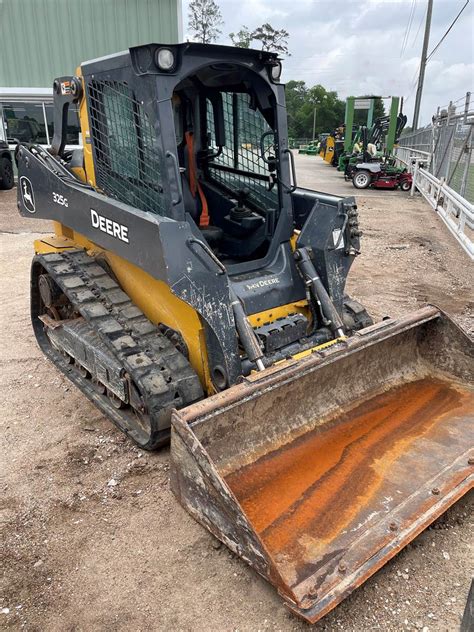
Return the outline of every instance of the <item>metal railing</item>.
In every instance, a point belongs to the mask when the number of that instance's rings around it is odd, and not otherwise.
[[[470,258],[474,261],[474,205],[460,195],[447,184],[445,178],[438,179],[427,170],[426,166],[429,162],[430,156],[423,152],[418,151],[418,155],[411,153],[405,148],[398,148],[396,154],[397,160],[404,164],[413,175],[413,181],[410,195],[413,196],[415,189],[419,191],[431,206],[435,210]]]
[[[456,108],[450,103],[447,111],[438,109],[437,115],[433,118],[432,125],[401,138],[400,144],[395,151],[396,160],[406,167],[413,175],[411,197],[417,189],[438,214],[470,258],[474,260],[474,158],[472,150],[474,117],[474,110],[470,109],[470,93],[467,93],[463,113],[456,115]]]
[[[417,160],[421,163],[423,163],[426,168],[429,168],[431,161],[431,154],[428,152],[420,150],[407,147],[397,147],[395,150],[395,157],[402,163],[407,166],[410,172],[413,173],[416,160]]]
[[[473,140],[474,110],[471,105],[471,93],[467,92],[466,96],[458,100],[464,102],[456,106],[452,101],[446,109],[438,109],[437,114],[433,117],[431,125],[401,137],[396,154],[405,164],[409,156],[422,157],[429,155],[429,160],[424,167],[438,179],[444,178],[445,182],[455,191],[470,202],[474,204],[474,163]]]
[[[474,260],[474,205],[463,198],[450,187],[446,183],[444,178],[438,179],[423,168],[415,166],[416,177],[415,178],[417,188],[423,196],[442,219],[450,231],[456,238],[467,254]]]

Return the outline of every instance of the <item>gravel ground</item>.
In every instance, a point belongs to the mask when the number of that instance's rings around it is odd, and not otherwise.
[[[1,627],[34,631],[131,630],[286,630],[304,631],[311,628],[288,612],[272,588],[183,512],[171,493],[168,481],[169,450],[147,455],[130,444],[41,354],[35,343],[28,316],[29,267],[34,233],[49,231],[49,223],[18,217],[14,192],[0,192],[0,240],[1,388],[3,476],[2,487],[3,589]],[[473,331],[472,265],[434,212],[418,197],[411,199],[405,194],[370,191],[358,198],[363,236],[363,253],[355,262],[348,290],[377,317],[402,315],[430,301],[448,310],[465,327]],[[462,499],[336,609],[314,626],[314,630],[419,630],[426,632],[458,630],[470,583],[473,565],[472,545],[473,495]],[[354,188],[318,158],[299,156],[297,164],[300,185],[353,196]]]

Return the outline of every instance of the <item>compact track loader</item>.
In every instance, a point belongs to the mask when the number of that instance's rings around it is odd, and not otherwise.
[[[75,75],[55,80],[55,122],[53,146],[19,145],[17,155],[19,171],[18,202],[21,215],[54,220],[54,234],[36,240],[31,275],[31,315],[36,338],[43,351],[103,413],[145,450],[159,447],[171,439],[171,487],[181,503],[200,522],[275,585],[291,609],[309,621],[318,620],[472,487],[473,389],[474,378],[473,341],[442,312],[431,306],[401,319],[374,324],[363,307],[344,293],[346,278],[361,245],[355,199],[297,188],[293,157],[288,147],[284,86],[279,81],[281,66],[275,54],[220,46],[151,44],[82,64]],[[68,151],[65,144],[69,106],[79,106],[84,149]]]

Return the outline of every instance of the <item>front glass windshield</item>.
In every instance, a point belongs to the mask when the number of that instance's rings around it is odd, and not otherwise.
[[[252,103],[250,95],[246,93],[230,92],[222,92],[223,109],[225,136],[225,144],[220,154],[209,163],[209,174],[212,179],[226,188],[232,194],[237,195],[239,191],[246,187],[249,191],[249,199],[258,208],[264,210],[278,207],[278,189],[276,185],[271,186],[271,181],[268,166],[261,156],[260,143],[263,134],[272,131],[263,115]],[[213,109],[211,101],[206,99],[206,109],[208,137],[212,146],[216,146]],[[270,145],[274,142],[273,134],[269,134],[265,139],[265,148],[268,154],[274,153]]]

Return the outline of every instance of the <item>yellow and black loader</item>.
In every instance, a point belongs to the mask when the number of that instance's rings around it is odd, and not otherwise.
[[[55,233],[36,240],[31,275],[31,316],[36,337],[45,354],[122,430],[144,449],[154,449],[171,440],[171,482],[174,493],[192,515],[276,586],[292,610],[313,623],[325,614],[472,487],[473,381],[473,341],[440,310],[429,306],[402,319],[374,324],[364,308],[344,293],[347,274],[361,247],[356,201],[297,187],[293,155],[288,147],[284,86],[280,82],[281,64],[274,53],[200,44],[163,45],[151,44],[81,64],[75,75],[54,80],[55,132],[51,148],[23,144],[18,146],[18,202],[21,215],[53,220]],[[79,107],[83,148],[67,150],[67,113],[71,103]]]

